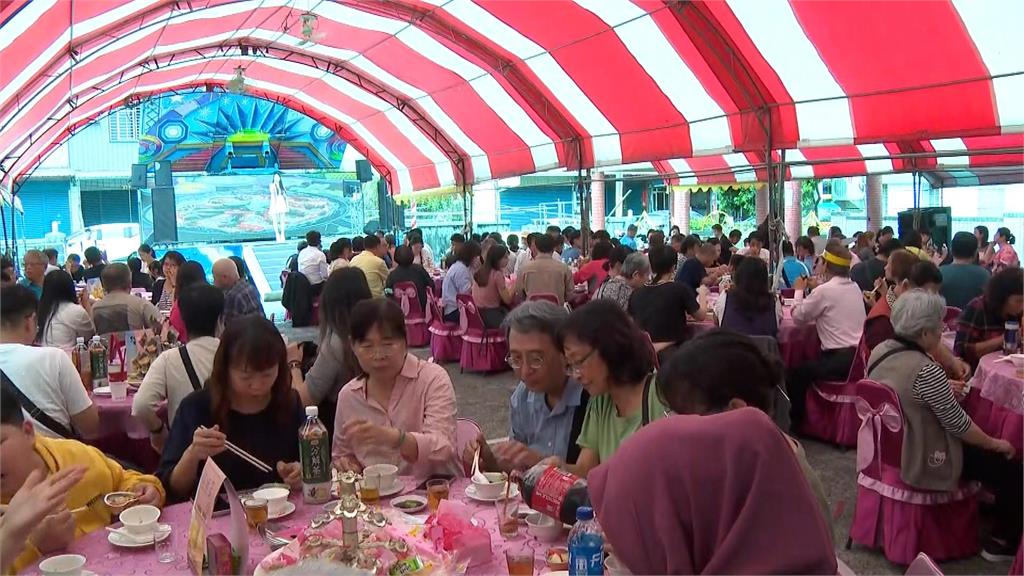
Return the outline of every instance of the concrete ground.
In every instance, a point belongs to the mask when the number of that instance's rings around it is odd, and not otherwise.
[[[857,574],[903,574],[906,569],[888,562],[881,553],[856,546],[850,552],[843,549],[847,538],[856,499],[855,449],[845,451],[826,444],[804,441],[808,459],[821,478],[834,512],[835,540],[840,558]],[[459,416],[476,419],[489,439],[508,436],[509,409],[508,400],[517,382],[511,371],[493,375],[461,374],[457,363],[446,365],[456,388]],[[981,574],[1006,575],[1010,568],[1010,563],[991,563],[978,556],[955,562],[942,563],[941,568],[945,574]],[[425,350],[413,351],[424,357],[430,353]]]

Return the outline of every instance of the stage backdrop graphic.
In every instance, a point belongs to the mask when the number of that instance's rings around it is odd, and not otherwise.
[[[179,242],[216,242],[273,239],[274,235],[269,210],[269,188],[273,174],[245,175],[176,175],[174,184]],[[358,200],[359,181],[338,178],[339,174],[326,173],[322,174],[282,174],[288,198],[288,211],[286,215],[286,225],[289,236],[300,236],[310,229],[317,229],[325,235],[345,234],[361,228],[361,205]],[[144,189],[141,203],[143,231],[152,229],[152,203],[147,201]]]

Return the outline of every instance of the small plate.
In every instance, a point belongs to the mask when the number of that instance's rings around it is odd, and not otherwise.
[[[427,507],[427,499],[422,496],[410,494],[394,498],[389,502],[394,509],[407,514],[414,514],[421,511]],[[413,501],[419,504],[416,507],[404,508],[397,506],[398,502]]]
[[[112,394],[110,386],[100,386],[102,387],[97,387],[92,390],[93,395],[106,396],[111,396]]]
[[[152,541],[145,541],[141,539],[135,539],[127,537],[115,532],[108,532],[108,540],[112,545],[125,548],[142,548],[153,545]],[[158,524],[158,533],[157,541],[162,541],[169,537],[172,531],[170,525],[166,524]]]
[[[401,479],[397,479],[390,489],[379,491],[379,497],[393,496],[400,493],[405,490],[405,486]]]
[[[499,496],[492,498],[485,498],[479,495],[474,485],[470,484],[465,488],[465,495],[474,500],[482,502],[493,502],[502,497],[504,497],[504,493],[499,494]],[[519,496],[520,493],[517,485],[512,482],[508,497],[513,498]]]
[[[288,501],[285,504],[283,509],[276,514],[268,514],[268,520],[275,520],[289,515],[293,513],[296,509],[296,505],[292,502]]]

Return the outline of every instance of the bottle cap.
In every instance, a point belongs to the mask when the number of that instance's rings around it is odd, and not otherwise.
[[[84,345],[85,339],[84,337],[77,337],[76,339],[76,343],[82,345]]]
[[[307,417],[318,417],[318,406],[305,406],[305,413]]]
[[[594,517],[593,508],[586,506],[582,506],[577,508],[576,515],[577,521],[583,521],[592,520]]]
[[[101,340],[99,335],[94,335],[91,339],[92,342],[98,342]]]

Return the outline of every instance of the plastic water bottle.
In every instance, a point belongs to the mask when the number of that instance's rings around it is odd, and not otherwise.
[[[1020,346],[1019,338],[1020,324],[1015,321],[1008,321],[1004,323],[1003,355],[1008,355],[1017,353]]]
[[[92,375],[92,388],[108,386],[108,378],[107,374],[108,368],[108,350],[98,335],[92,337],[89,349],[89,356]]]
[[[569,559],[569,576],[598,575],[603,575],[603,537],[600,527],[594,517],[593,508],[583,506],[576,510],[577,521],[570,532],[568,541]]]
[[[303,491],[304,502],[310,504],[323,504],[330,500],[331,472],[330,461],[331,453],[330,442],[325,425],[318,419],[318,406],[305,406],[306,420],[300,431],[299,440],[300,461],[302,469]]]

